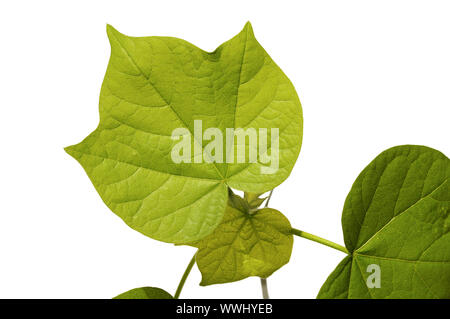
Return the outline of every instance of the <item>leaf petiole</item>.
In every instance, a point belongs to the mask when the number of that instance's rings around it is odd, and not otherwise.
[[[267,280],[266,278],[260,278],[260,280],[262,292],[263,299],[269,299],[269,293],[268,289]],[[272,189],[269,194],[268,196],[264,207],[267,208],[273,193],[273,189]]]
[[[348,250],[345,247],[333,242],[315,235],[305,232],[294,228],[293,227],[291,231],[293,235],[294,235],[305,238],[309,240],[317,242],[324,245],[338,250],[343,252],[347,254],[349,254]]]
[[[265,278],[260,278],[262,293],[263,299],[270,299],[269,297],[269,293],[267,283],[267,279]]]
[[[180,295],[186,280],[195,263],[195,259],[196,255],[195,253],[188,265],[180,281],[174,296],[175,299],[179,299],[179,297]]]

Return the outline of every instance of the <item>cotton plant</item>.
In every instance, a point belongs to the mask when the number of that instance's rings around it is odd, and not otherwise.
[[[130,227],[155,240],[197,248],[174,295],[155,287],[141,287],[125,292],[115,298],[150,299],[179,298],[186,279],[194,265],[198,266],[202,276],[201,286],[233,282],[252,276],[261,277],[264,298],[268,296],[266,278],[289,262],[293,247],[294,235],[314,241],[343,252],[345,257],[324,283],[317,298],[450,298],[450,192],[448,180],[450,173],[449,159],[438,151],[424,146],[406,145],[391,148],[381,153],[358,176],[345,201],[342,218],[345,247],[293,227],[283,213],[268,206],[274,189],[288,178],[300,153],[303,129],[302,108],[294,86],[255,38],[251,25],[247,23],[241,32],[212,52],[205,52],[187,41],[170,37],[129,37],[107,25],[107,32],[111,46],[111,54],[100,94],[100,121],[98,127],[79,144],[67,147],[66,151],[82,165],[105,204]],[[235,191],[243,191],[244,197],[237,195]]]

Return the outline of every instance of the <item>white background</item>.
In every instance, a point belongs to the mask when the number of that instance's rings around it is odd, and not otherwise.
[[[362,169],[383,149],[402,144],[421,144],[435,148],[449,155],[450,79],[450,2],[446,1],[241,1],[4,1],[0,6],[0,81],[1,133],[0,166],[0,298],[109,298],[128,289],[146,285],[162,287],[172,294],[195,249],[188,247],[177,247],[147,238],[129,228],[105,206],[79,164],[63,151],[63,147],[79,142],[97,126],[99,92],[109,56],[105,26],[108,22],[125,34],[137,36],[164,35],[183,38],[206,50],[210,51],[239,32],[248,20],[252,22],[256,37],[295,85],[303,105],[304,117],[304,140],[299,159],[289,179],[275,190],[271,205],[284,213],[296,227],[343,244],[340,221],[343,203],[352,183]],[[344,255],[340,252],[296,237],[291,262],[269,278],[270,295],[275,298],[314,298],[328,275]],[[182,293],[182,297],[203,298],[260,298],[259,278],[251,278],[236,283],[206,287],[199,287],[200,275],[195,267]]]

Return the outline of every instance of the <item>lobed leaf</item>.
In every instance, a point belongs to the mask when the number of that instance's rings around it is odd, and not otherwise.
[[[293,243],[293,237],[291,233],[291,225],[285,216],[276,210],[268,208],[261,209],[251,214],[228,205],[223,222],[215,229],[213,233],[193,245],[199,248],[196,257],[196,261],[202,276],[201,286],[237,281],[252,276],[266,278],[288,262],[291,255]]]
[[[382,153],[362,171],[354,183],[345,203],[342,218],[342,222],[345,242],[351,256],[346,257],[329,277],[319,292],[318,298],[450,298],[450,191],[449,182],[450,170],[449,159],[441,153],[433,149],[421,146],[406,145],[392,148]],[[368,286],[367,282],[372,273],[369,268],[378,265],[380,272],[380,287]]]
[[[301,106],[293,85],[256,40],[249,22],[238,35],[221,45],[213,52],[206,52],[181,39],[166,37],[129,37],[108,26],[107,31],[111,46],[111,56],[100,94],[100,122],[95,131],[79,144],[68,147],[66,151],[82,165],[106,205],[132,228],[154,239],[175,243],[188,243],[202,238],[211,233],[221,221],[225,212],[228,187],[255,193],[264,193],[282,183],[289,175],[299,154],[302,137],[302,115]],[[246,140],[245,145],[234,143],[234,163],[211,162],[212,158],[206,158],[200,163],[193,162],[201,156],[207,142],[194,137],[194,120],[203,120],[203,131],[209,128],[218,128],[226,137],[226,128],[279,129],[279,169],[270,175],[260,173],[269,164],[255,163],[237,163],[237,147],[251,148]],[[198,151],[191,154],[192,163],[174,163],[170,153],[178,141],[172,140],[172,132],[178,128],[185,129],[191,141],[191,148]]]

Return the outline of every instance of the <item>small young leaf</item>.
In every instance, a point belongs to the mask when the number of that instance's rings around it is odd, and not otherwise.
[[[123,293],[113,298],[114,299],[173,299],[173,298],[169,293],[162,289],[153,287],[143,287],[139,288],[136,288]]]
[[[175,243],[188,243],[202,238],[211,233],[223,218],[228,197],[228,187],[249,192],[262,193],[274,188],[288,177],[299,154],[302,138],[302,114],[300,102],[293,85],[257,41],[249,23],[238,35],[218,47],[214,52],[208,53],[181,39],[166,37],[129,37],[108,26],[107,30],[111,46],[111,56],[100,94],[100,122],[95,131],[79,144],[68,147],[66,151],[81,163],[105,204],[132,228],[154,239]],[[240,163],[237,158],[239,149],[254,150],[254,145],[249,145],[250,138],[227,149],[219,161],[213,162],[206,151],[209,141],[203,138],[203,132],[210,128],[219,130],[225,139],[228,129],[267,129],[267,152],[263,152],[264,161]],[[180,138],[187,140],[187,149],[194,150],[180,163],[175,163],[171,155],[179,141],[172,139],[175,128],[185,132]],[[272,153],[271,144],[272,129],[279,130],[279,152]],[[195,120],[203,121],[199,137],[195,132]],[[226,154],[234,154],[229,162],[224,159]],[[273,156],[279,160],[267,161]]]
[[[362,171],[356,180],[345,202],[342,218],[343,229],[346,246],[351,254],[342,261],[325,283],[319,293],[317,298],[450,298],[450,186],[448,181],[450,174],[450,161],[445,155],[433,149],[421,146],[404,145],[392,148],[382,153]]]
[[[199,248],[196,259],[202,278],[201,285],[207,285],[237,281],[252,276],[266,278],[289,261],[293,244],[290,223],[284,215],[274,209],[264,208],[252,214],[245,213],[228,205],[224,219],[213,233],[194,245]]]
[[[250,209],[250,207],[247,201],[243,198],[235,194],[230,190],[229,189],[229,193],[228,206],[230,206],[244,213],[249,213]]]
[[[261,198],[259,197],[263,194],[255,193],[251,193],[245,192],[244,194],[244,198],[252,209],[257,208],[267,199],[267,197]]]

